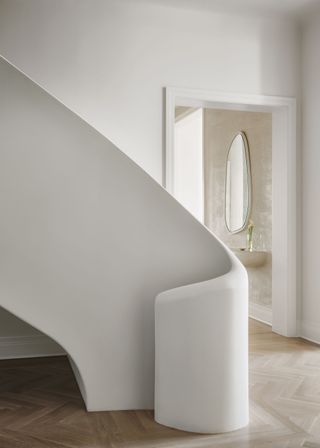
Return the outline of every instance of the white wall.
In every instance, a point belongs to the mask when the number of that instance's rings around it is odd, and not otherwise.
[[[302,202],[303,206],[302,215],[303,222],[302,253],[302,314],[301,331],[302,335],[320,343],[320,263],[319,259],[320,243],[320,124],[320,12],[313,14],[304,25],[302,48],[303,86],[303,146],[303,160],[302,187],[303,195]]]
[[[234,16],[202,10],[191,10],[135,0],[63,0],[58,2],[50,0],[0,0],[0,53],[83,117],[105,135],[160,182],[162,178],[164,162],[163,115],[163,88],[168,85],[236,92],[296,96],[299,90],[299,69],[298,34],[295,24],[284,19],[260,18],[249,14]]]
[[[241,16],[215,14],[207,10],[189,10],[134,0],[65,0],[57,2],[50,0],[0,0],[0,53],[59,98],[73,110],[80,114],[158,180],[161,181],[163,160],[163,87],[169,85],[238,92],[296,96],[299,85],[297,43],[297,33],[294,24],[283,19],[259,18],[248,14]]]
[[[204,203],[203,192],[203,109],[197,109],[181,119],[176,121],[174,131],[174,162],[173,166],[174,174],[174,183],[173,190],[175,198],[189,211],[199,220],[203,222]]]

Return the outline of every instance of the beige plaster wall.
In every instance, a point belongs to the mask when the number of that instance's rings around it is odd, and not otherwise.
[[[205,200],[205,224],[230,247],[246,247],[246,230],[236,234],[229,233],[225,225],[224,212],[225,182],[225,167],[228,150],[233,137],[240,131],[244,131],[248,137],[252,174],[252,209],[251,218],[255,224],[253,241],[254,249],[268,251],[267,263],[262,267],[248,269],[250,289],[249,296],[250,303],[270,308],[272,303],[272,262],[271,258],[272,242],[272,116],[268,113],[260,113],[205,109],[204,114],[204,178]]]

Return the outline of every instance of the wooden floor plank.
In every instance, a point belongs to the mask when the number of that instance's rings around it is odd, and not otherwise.
[[[61,357],[0,361],[0,448],[7,448],[165,448],[204,448],[208,447],[267,448],[320,448],[320,350],[318,346],[296,338],[288,339],[272,333],[271,328],[259,322],[250,320],[250,423],[248,427],[228,434],[206,435],[197,435],[171,429],[154,423],[152,411],[127,411],[87,413],[82,400],[67,358]]]

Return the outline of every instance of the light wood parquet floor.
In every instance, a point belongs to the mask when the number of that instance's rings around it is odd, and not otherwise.
[[[251,420],[247,428],[227,434],[207,435],[192,434],[167,428],[154,423],[152,411],[137,411],[86,413],[82,400],[66,357],[44,358],[21,360],[0,361],[0,448],[116,448],[131,447],[155,448],[260,447],[289,448],[298,447],[313,448],[320,447],[320,347],[298,339],[287,339],[272,333],[269,327],[255,321],[250,321],[250,382]]]

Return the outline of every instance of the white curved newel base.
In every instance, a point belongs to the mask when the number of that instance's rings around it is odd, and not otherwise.
[[[200,433],[216,433],[236,430],[248,424],[248,303],[247,283],[241,266],[234,265],[231,272],[216,279],[168,291],[158,295],[155,308],[156,330],[155,418],[158,423],[178,429]]]

